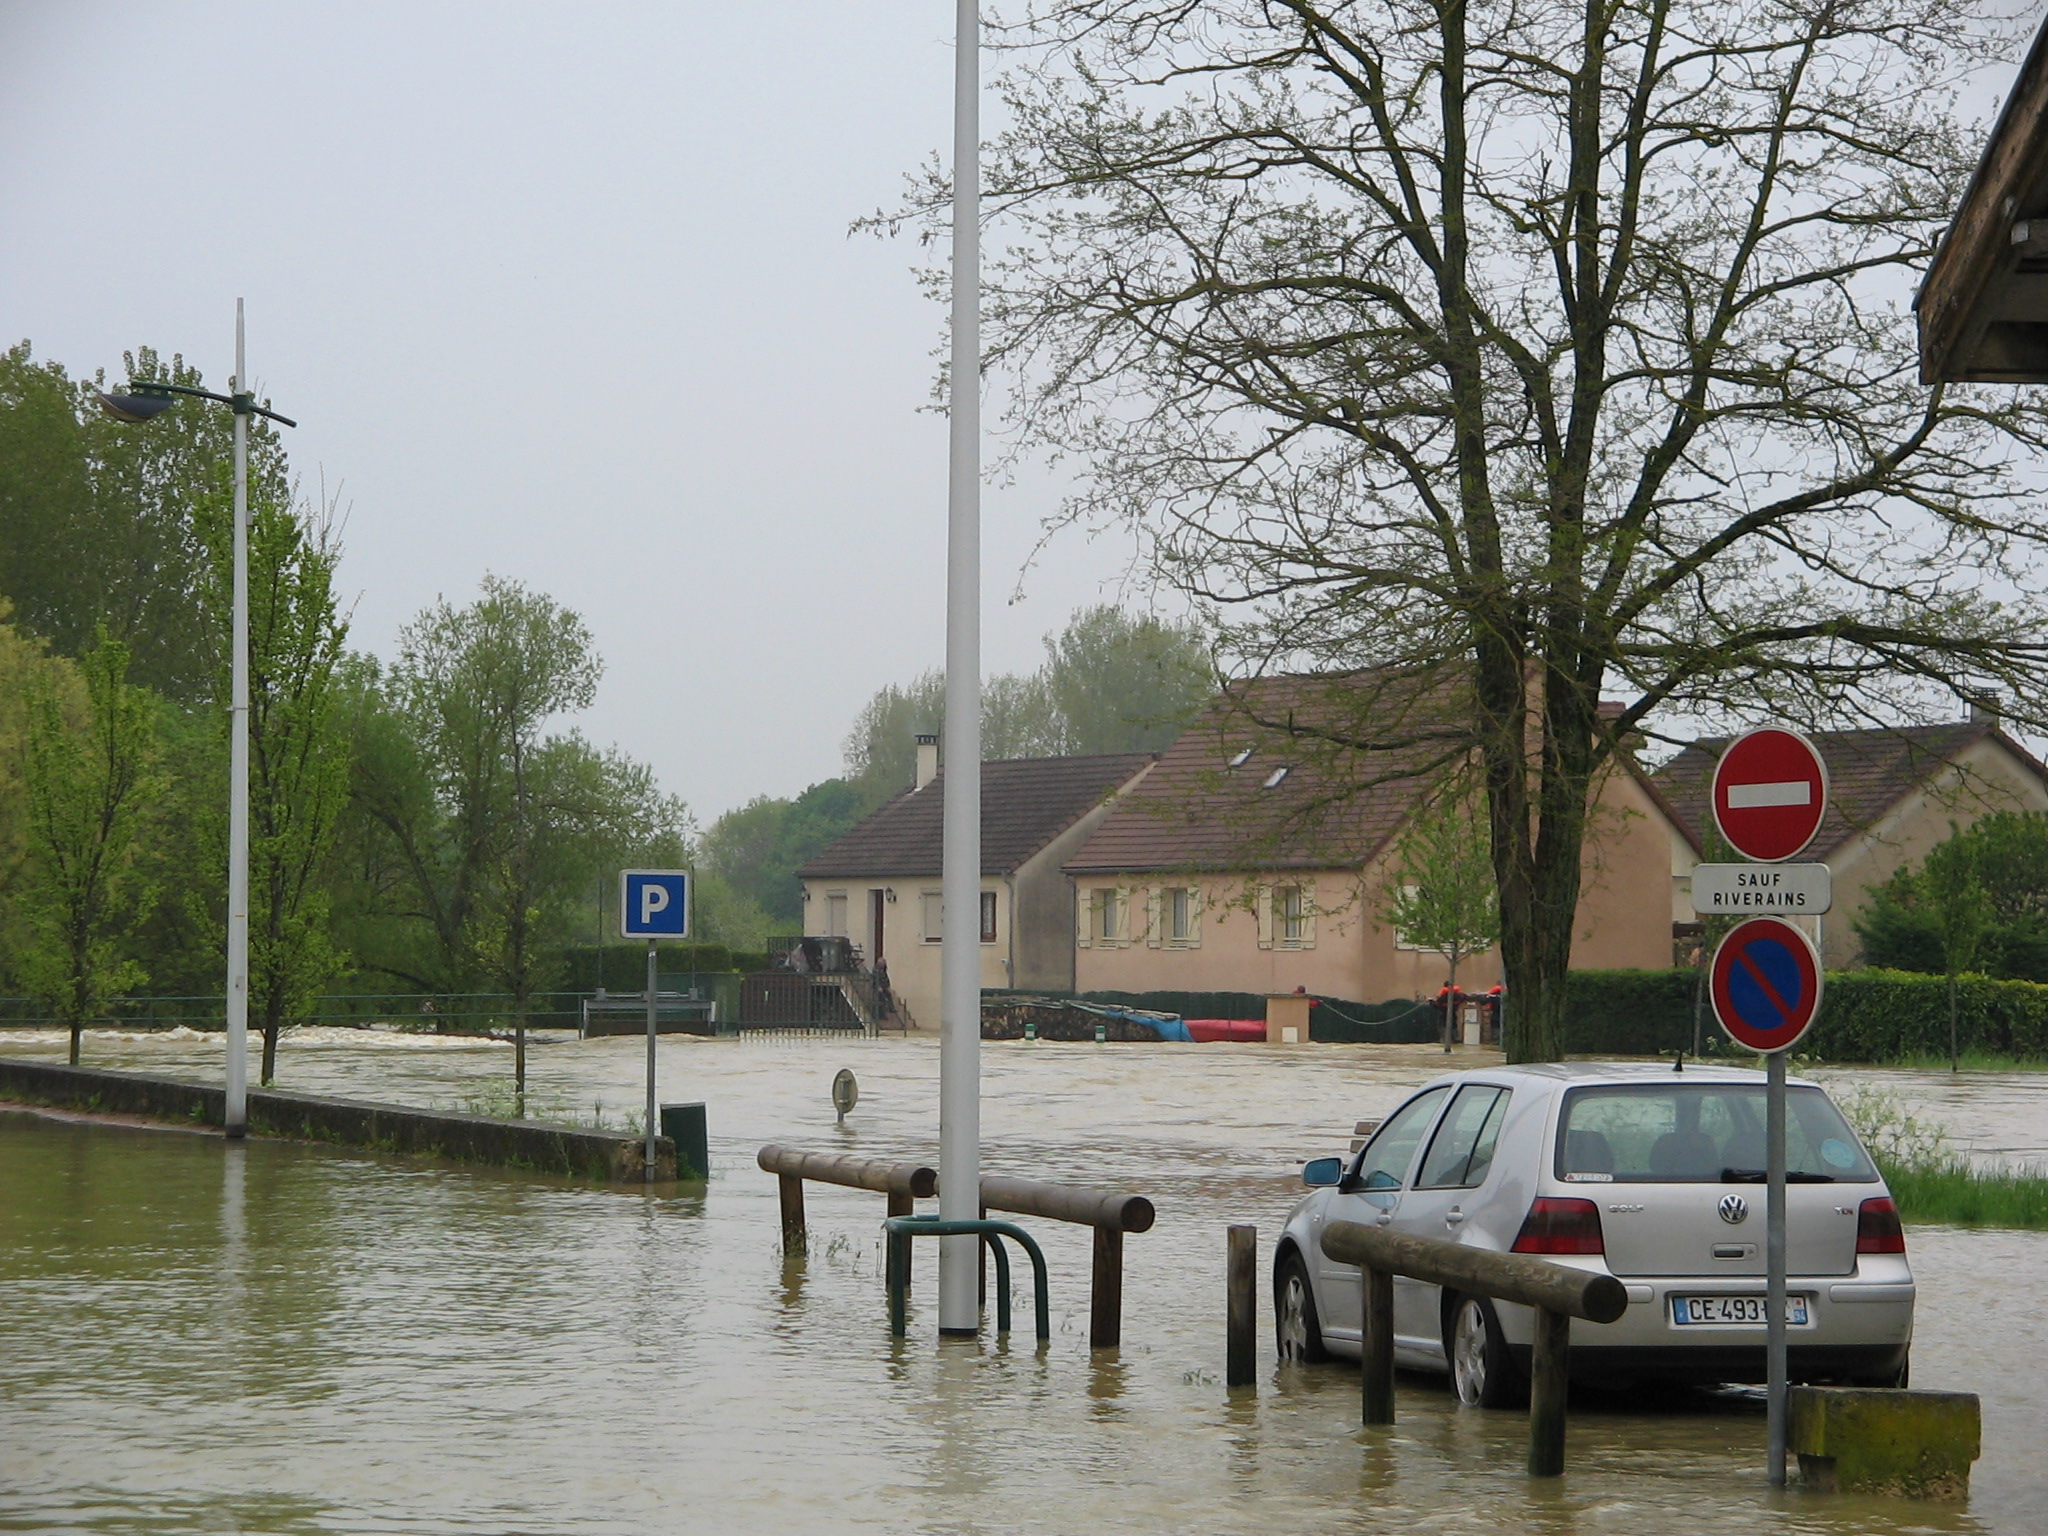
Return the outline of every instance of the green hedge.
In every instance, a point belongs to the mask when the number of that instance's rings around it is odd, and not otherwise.
[[[1922,1055],[1946,1055],[1949,1045],[1946,979],[1907,972],[1864,970],[1831,973],[1826,979],[1821,1014],[1799,1051],[1829,1061],[1881,1062]],[[1579,1055],[1650,1055],[1692,1048],[1697,972],[1682,969],[1665,971],[1579,971],[1570,975],[1566,1050]],[[2023,1057],[2048,1057],[2048,985],[1968,976],[1959,984],[1958,1035],[1962,1050]],[[1708,1014],[1699,1033],[1717,1055],[1735,1051]]]
[[[1433,1008],[1405,998],[1374,1004],[1320,996],[1310,1013],[1312,1041],[1345,1043],[1426,1043],[1440,1039],[1440,1017]],[[985,989],[984,999],[1030,996],[1063,998],[1177,1015],[1183,1018],[1265,1019],[1267,993],[1163,991],[1145,992],[1093,991],[1085,993]]]

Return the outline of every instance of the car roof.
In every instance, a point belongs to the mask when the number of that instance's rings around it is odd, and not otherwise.
[[[1760,1070],[1687,1062],[1680,1073],[1668,1061],[1631,1061],[1579,1061],[1516,1064],[1464,1069],[1430,1080],[1423,1088],[1474,1080],[1512,1086],[1518,1079],[1559,1092],[1572,1087],[1641,1084],[1678,1078],[1683,1081],[1759,1085],[1766,1075]],[[1787,1082],[1809,1087],[1819,1085],[1794,1077]]]

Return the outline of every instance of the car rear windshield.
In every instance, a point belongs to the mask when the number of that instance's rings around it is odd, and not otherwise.
[[[1565,1182],[1762,1182],[1766,1158],[1766,1097],[1764,1085],[1674,1083],[1585,1087],[1568,1092],[1561,1117],[1556,1153],[1556,1175]],[[1878,1175],[1837,1108],[1817,1087],[1792,1087],[1787,1094],[1787,1170],[1792,1182],[1869,1182]]]

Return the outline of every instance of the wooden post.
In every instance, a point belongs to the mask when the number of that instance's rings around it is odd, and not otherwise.
[[[1123,1230],[1107,1225],[1096,1225],[1094,1229],[1093,1262],[1091,1295],[1090,1348],[1111,1348],[1120,1346],[1121,1290],[1123,1243]]]
[[[1557,1476],[1564,1470],[1565,1433],[1567,1412],[1570,1315],[1545,1309],[1536,1311],[1531,1361],[1532,1384],[1528,1473],[1533,1476]]]
[[[785,1245],[800,1245],[805,1238],[806,1226],[802,1178],[787,1173],[778,1175],[781,1222]]]
[[[1361,1268],[1362,1314],[1361,1364],[1362,1422],[1369,1425],[1391,1425],[1395,1422],[1394,1389],[1393,1274],[1389,1271]]]
[[[1227,1229],[1227,1324],[1226,1385],[1232,1387],[1254,1384],[1256,1376],[1256,1226],[1234,1224]]]

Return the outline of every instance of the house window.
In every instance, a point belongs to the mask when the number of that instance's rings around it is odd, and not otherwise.
[[[923,890],[920,895],[921,923],[921,935],[924,943],[940,943],[943,937],[943,898],[941,890]]]
[[[1090,928],[1091,936],[1098,945],[1114,948],[1125,939],[1125,897],[1114,888],[1102,888],[1091,893]]]
[[[1245,747],[1232,756],[1227,763],[1232,770],[1241,767],[1252,757],[1254,749],[1250,747]]]
[[[842,937],[847,935],[848,900],[846,892],[828,892],[825,904],[825,926],[824,931],[827,936]]]
[[[1162,894],[1162,916],[1165,940],[1169,945],[1191,947],[1200,941],[1198,893],[1191,887],[1167,888]]]
[[[1263,787],[1269,789],[1278,787],[1286,778],[1290,770],[1290,765],[1283,765],[1274,769],[1263,781]]]
[[[996,905],[997,897],[995,891],[982,891],[980,895],[980,942],[987,944],[995,944],[997,935],[996,918]]]
[[[1271,894],[1271,929],[1277,947],[1305,948],[1313,945],[1313,926],[1306,888],[1299,885],[1273,886]]]

